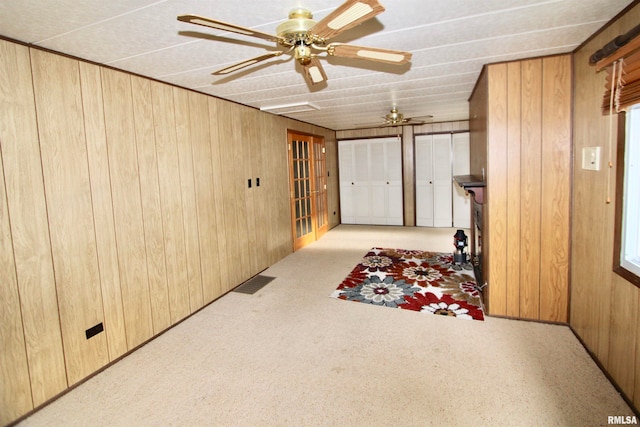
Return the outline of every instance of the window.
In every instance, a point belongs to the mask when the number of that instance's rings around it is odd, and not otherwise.
[[[619,141],[623,148],[619,153],[618,164],[625,164],[622,172],[618,177],[618,184],[622,183],[622,190],[618,192],[617,210],[618,222],[616,237],[620,236],[619,249],[617,247],[615,254],[619,254],[619,259],[615,266],[614,270],[627,279],[640,286],[640,103],[628,108],[624,120],[624,140]]]

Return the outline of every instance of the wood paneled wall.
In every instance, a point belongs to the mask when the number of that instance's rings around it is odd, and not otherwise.
[[[575,96],[573,116],[574,149],[573,153],[576,163],[573,174],[573,196],[572,225],[571,302],[570,325],[636,408],[640,408],[640,289],[612,271],[613,258],[620,254],[613,254],[616,169],[622,165],[617,165],[615,155],[617,148],[617,116],[603,116],[600,109],[605,82],[605,72],[596,73],[595,68],[588,63],[589,57],[620,34],[624,34],[640,22],[640,5],[636,2],[635,6],[612,23],[575,53],[574,62]],[[580,163],[583,147],[602,146],[602,167],[600,171],[582,170]],[[614,163],[611,171],[607,166],[609,159]],[[607,196],[611,196],[611,203],[607,203]]]
[[[485,296],[489,314],[548,321],[563,322],[568,321],[568,307],[570,211],[571,137],[571,55],[562,55],[485,66],[470,102],[472,174],[481,175],[484,171],[487,184],[483,224],[483,277],[488,284]]]
[[[325,137],[327,151],[330,228],[338,224],[337,146],[335,132],[68,57],[0,40],[0,199],[0,402],[0,425],[10,423],[196,311],[291,252],[286,131],[292,129]],[[105,331],[87,339],[85,330],[102,323]]]

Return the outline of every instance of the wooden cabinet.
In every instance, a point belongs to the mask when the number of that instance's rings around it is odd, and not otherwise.
[[[471,174],[486,177],[486,190],[483,217],[483,276],[488,285],[485,292],[485,300],[490,314],[548,321],[567,322],[568,303],[569,229],[571,156],[571,55],[554,56],[485,66],[470,101],[471,159]]]

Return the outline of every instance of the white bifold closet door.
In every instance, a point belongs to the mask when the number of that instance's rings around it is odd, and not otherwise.
[[[452,135],[452,153],[453,157],[452,166],[452,175],[470,175],[470,140],[468,131],[463,133],[457,133]],[[453,227],[458,228],[471,228],[471,198],[462,187],[453,182]]]
[[[339,141],[340,199],[342,224],[403,225],[402,170],[401,143],[397,137],[372,139]]]
[[[416,222],[417,226],[438,227],[449,227],[468,228],[470,221],[470,211],[469,198],[464,191],[459,191],[453,180],[453,175],[463,175],[469,173],[469,142],[468,133],[454,134],[419,135],[415,137],[416,203]]]

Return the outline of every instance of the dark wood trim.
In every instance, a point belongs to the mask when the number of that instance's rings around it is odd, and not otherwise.
[[[597,357],[595,353],[591,351],[585,342],[573,327],[574,326],[568,325],[569,328],[573,335],[574,335],[590,357],[603,374],[616,390],[632,410],[636,417],[640,418],[640,411],[635,406],[632,397],[628,396],[617,383]]]
[[[615,16],[613,17],[604,25],[589,37],[585,40],[577,47],[573,51],[574,55],[577,52],[589,43],[608,28],[616,21],[627,13],[633,8],[637,5],[640,4],[640,0],[635,0],[628,5]]]

